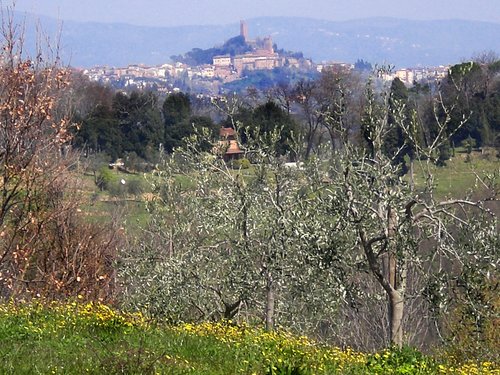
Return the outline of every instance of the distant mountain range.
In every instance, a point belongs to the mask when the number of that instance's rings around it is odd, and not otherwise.
[[[247,20],[250,38],[271,35],[278,47],[287,50],[301,52],[315,62],[328,61],[355,62],[358,58],[373,63],[386,63],[402,67],[431,66],[453,64],[487,51],[500,52],[500,24],[484,22],[459,20],[421,21],[387,18],[373,18],[341,22],[337,22],[305,18],[266,17]],[[89,67],[98,65],[123,66],[134,64],[158,65],[169,61],[171,56],[185,53],[193,48],[208,48],[223,44],[228,39],[239,34],[239,23],[216,26],[146,27],[123,24],[86,23],[70,21],[61,22],[47,17],[16,14],[27,19],[26,40],[32,44],[35,39],[34,20],[38,20],[47,35],[55,36],[62,29],[61,44],[62,56],[65,63],[77,67]]]

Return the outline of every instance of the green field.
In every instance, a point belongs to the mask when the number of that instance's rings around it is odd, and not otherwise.
[[[87,304],[71,302],[64,304],[52,303],[44,306],[37,303],[29,305],[0,304],[0,373],[11,374],[201,374],[295,375],[330,374],[496,374],[500,374],[500,370],[496,364],[489,362],[454,363],[449,358],[427,356],[407,347],[402,350],[387,350],[377,353],[361,353],[348,348],[341,349],[336,347],[322,345],[312,340],[283,331],[269,332],[243,324],[229,322],[169,325],[146,320],[142,315],[122,313],[101,304]]]
[[[79,299],[75,302],[42,304],[0,304],[0,373],[11,374],[242,374],[254,375],[371,374],[469,374],[500,375],[499,364],[478,360],[464,363],[446,354],[435,352],[430,347],[425,355],[413,349],[387,350],[377,353],[365,353],[346,348],[331,347],[285,331],[267,332],[260,327],[249,326],[243,322],[209,322],[197,324],[170,324],[146,319],[140,314],[123,313],[101,304],[84,304]],[[107,222],[114,218],[124,227],[130,236],[138,235],[148,222],[149,215],[146,209],[146,201],[151,198],[148,182],[152,176],[141,174],[129,174],[113,171],[114,180],[139,181],[146,187],[141,194],[101,190],[96,186],[93,175],[83,175],[79,188],[87,199],[82,211],[88,219],[97,222]],[[498,172],[499,163],[496,158],[476,152],[469,158],[464,154],[459,153],[443,167],[433,167],[437,194],[441,197],[463,197],[469,190],[481,195],[485,188],[478,180],[478,176]],[[192,182],[188,176],[178,176],[179,183],[189,186]],[[423,180],[416,169],[417,187],[423,187]],[[252,173],[252,167],[244,173]]]
[[[132,234],[136,234],[148,224],[149,215],[146,209],[146,198],[151,195],[151,175],[142,173],[134,174],[129,174],[117,171],[113,171],[114,184],[118,184],[121,179],[125,180],[129,184],[133,181],[138,181],[142,189],[142,194],[127,194],[125,188],[123,191],[117,190],[113,192],[99,190],[94,181],[94,177],[88,173],[82,176],[82,188],[90,203],[91,204],[81,208],[86,212],[89,219],[98,222],[106,222],[113,217],[117,218],[122,226]],[[434,183],[436,197],[443,199],[449,197],[462,198],[469,194],[477,197],[485,194],[486,188],[483,183],[487,180],[484,176],[496,174],[494,180],[496,184],[500,183],[499,169],[500,164],[492,149],[484,153],[474,151],[468,160],[466,153],[457,151],[456,155],[442,167],[432,166],[432,172],[435,178]],[[415,162],[415,179],[417,190],[425,185],[424,173],[418,162]],[[186,186],[193,185],[188,176],[178,174],[177,179],[180,184]],[[242,170],[244,175],[250,175],[253,170],[252,166],[249,170]]]
[[[483,193],[486,189],[483,183],[487,181],[486,176],[496,173],[495,180],[496,184],[500,183],[500,177],[498,174],[500,170],[500,162],[494,154],[493,149],[484,153],[478,152],[474,152],[469,156],[464,152],[456,152],[455,156],[446,162],[446,165],[442,167],[433,166],[431,170],[435,179],[435,192],[437,196],[441,198],[448,197],[461,198],[471,193],[475,195]],[[424,175],[420,167],[418,161],[415,164],[416,186],[420,187],[424,186],[425,182],[422,176]]]

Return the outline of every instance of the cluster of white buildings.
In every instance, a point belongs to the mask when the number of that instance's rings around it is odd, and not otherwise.
[[[383,79],[390,81],[394,80],[395,78],[399,78],[404,84],[408,86],[412,86],[416,82],[432,82],[439,81],[447,77],[449,69],[449,66],[437,66],[439,67],[419,68],[406,68],[397,70],[393,72],[387,73],[383,75]]]
[[[174,77],[183,74],[188,68],[186,65],[178,63],[179,64],[164,64],[159,66],[131,65],[124,67],[117,67],[97,66],[83,71],[83,74],[89,77],[90,80],[103,82],[106,83],[123,79],[127,80],[128,79],[147,78],[154,79],[165,79],[169,77]]]
[[[151,67],[143,65],[132,65],[122,68],[99,66],[82,71],[90,80],[107,83],[122,81],[125,86],[132,85],[147,88],[148,82],[167,83],[182,78],[186,78],[190,80],[218,80],[222,82],[229,82],[241,78],[245,71],[252,70],[272,69],[276,67],[288,66],[309,69],[315,69],[319,72],[329,69],[338,72],[348,72],[354,69],[354,64],[336,62],[315,64],[308,60],[301,60],[276,56],[275,52],[266,55],[260,52],[234,56],[214,56],[213,64],[209,64],[192,67],[182,63],[166,64]],[[408,86],[412,86],[416,82],[427,82],[438,81],[447,77],[449,66],[439,66],[426,68],[405,68],[386,73],[381,77],[385,80],[391,81],[397,77]]]
[[[251,51],[233,56],[227,55],[214,56],[212,63],[198,66],[191,66],[181,63],[166,64],[152,67],[141,65],[130,65],[124,68],[96,67],[83,71],[92,80],[107,83],[120,82],[125,86],[133,85],[139,88],[146,88],[154,84],[159,90],[166,89],[167,84],[180,79],[193,81],[204,82],[209,85],[214,82],[224,83],[233,81],[242,78],[247,71],[262,70],[268,70],[280,67],[288,67],[306,70],[316,70],[320,72],[326,69],[345,73],[355,69],[353,64],[338,62],[315,64],[309,59],[281,55],[275,52],[273,42],[270,36],[260,39],[252,40],[248,39],[248,28],[245,21],[241,21],[240,28],[240,35],[247,45],[251,47]],[[445,66],[428,68],[407,68],[385,73],[382,78],[388,81],[398,78],[409,87],[416,82],[429,82],[441,80],[447,76],[449,67]]]

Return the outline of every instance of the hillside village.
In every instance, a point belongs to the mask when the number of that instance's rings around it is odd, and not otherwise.
[[[214,55],[210,64],[190,64],[180,61],[173,62],[155,66],[148,66],[141,64],[134,64],[123,67],[98,66],[83,70],[83,74],[87,76],[93,81],[111,85],[120,88],[153,89],[159,92],[190,91],[209,94],[217,94],[221,92],[224,84],[244,79],[249,73],[257,71],[271,71],[277,69],[285,69],[313,74],[321,73],[325,69],[348,72],[355,68],[354,63],[332,61],[315,63],[310,59],[303,57],[301,53],[292,53],[277,49],[271,36],[259,37],[250,40],[247,22],[241,20],[239,37],[249,49],[246,53]],[[397,77],[408,86],[412,86],[416,82],[431,82],[444,78],[448,72],[449,66],[404,68],[386,74],[383,78],[389,82]]]

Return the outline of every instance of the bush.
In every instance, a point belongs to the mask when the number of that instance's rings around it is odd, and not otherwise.
[[[477,141],[471,137],[469,135],[469,137],[461,142],[461,146],[465,148],[467,154],[471,154],[472,150],[477,147]]]
[[[434,360],[425,356],[415,349],[407,346],[400,349],[398,348],[389,349],[369,356],[367,363],[368,372],[375,374],[418,374],[435,373],[437,368]]]
[[[115,179],[107,186],[107,190],[111,196],[116,197],[123,197],[126,195],[128,187],[128,182],[123,184],[120,180],[116,179]]]
[[[148,162],[144,159],[140,157],[134,152],[127,153],[124,159],[124,172],[129,173],[146,172],[151,170],[154,164],[154,163],[158,162],[158,156],[152,151],[148,152],[151,154],[150,159],[154,162]],[[150,145],[146,148],[150,150]]]
[[[127,193],[136,197],[144,193],[145,189],[143,181],[138,179],[133,179],[128,182],[126,186],[127,190]]]
[[[444,166],[446,165],[446,161],[450,159],[450,145],[448,140],[447,142],[443,143],[439,148],[439,152],[438,159],[436,163],[437,166]]]
[[[250,161],[248,159],[244,158],[240,159],[238,159],[233,161],[232,163],[232,167],[235,169],[249,169],[251,165]]]
[[[97,174],[96,180],[96,184],[101,191],[110,189],[110,188],[112,184],[116,179],[109,167],[103,165],[99,170]]]

